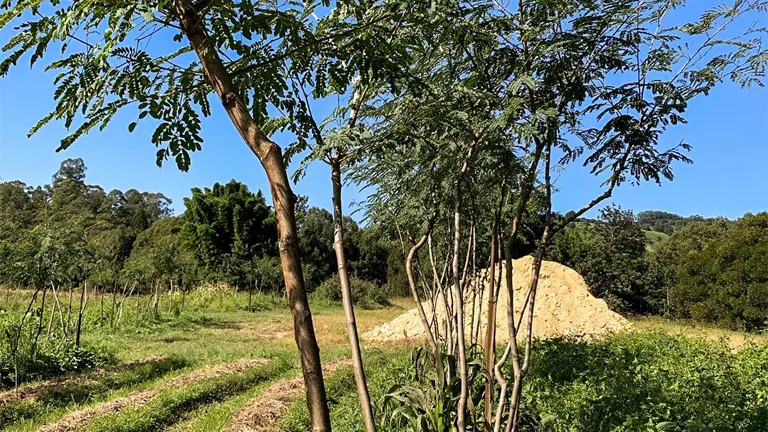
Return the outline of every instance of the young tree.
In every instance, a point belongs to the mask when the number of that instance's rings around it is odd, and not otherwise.
[[[5,56],[0,64],[0,75],[4,75],[25,54],[29,52],[32,65],[54,48],[64,49],[65,57],[51,63],[48,67],[59,71],[55,96],[57,104],[53,111],[32,128],[31,134],[53,119],[63,120],[68,129],[76,120],[80,124],[60,142],[59,150],[66,149],[79,137],[95,127],[105,128],[119,110],[137,106],[140,120],[150,116],[158,121],[152,141],[158,146],[158,163],[172,156],[180,168],[186,170],[190,163],[190,152],[201,149],[200,115],[210,116],[209,94],[217,97],[237,131],[262,164],[270,184],[279,237],[282,265],[306,387],[313,428],[317,431],[330,430],[330,424],[317,344],[303,279],[294,212],[295,197],[291,189],[281,148],[266,135],[270,132],[265,120],[268,105],[291,112],[298,104],[297,96],[289,91],[284,65],[301,52],[321,52],[324,41],[316,36],[312,22],[316,3],[294,4],[283,7],[271,2],[253,2],[228,3],[182,0],[149,0],[112,4],[84,2],[43,4],[38,0],[5,0],[0,18],[0,29],[20,15],[19,33],[4,47]],[[325,41],[348,36],[353,29],[324,36]],[[149,47],[150,42],[165,41],[162,45]],[[136,122],[127,125],[131,132]]]

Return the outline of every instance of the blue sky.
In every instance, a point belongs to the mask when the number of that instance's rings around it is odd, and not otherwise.
[[[220,107],[215,103],[213,116],[204,120],[202,135],[205,140],[202,151],[193,154],[191,170],[186,173],[178,171],[171,160],[159,169],[155,164],[155,147],[149,142],[154,127],[149,121],[141,122],[133,133],[128,133],[127,124],[135,119],[135,112],[126,111],[117,116],[103,132],[94,131],[83,137],[65,152],[55,153],[59,140],[67,133],[61,124],[50,124],[28,140],[26,135],[30,127],[53,108],[53,73],[44,73],[40,64],[30,71],[27,59],[23,59],[7,78],[0,79],[0,178],[4,181],[19,179],[31,185],[47,184],[63,159],[77,157],[83,158],[88,168],[87,182],[100,185],[108,191],[114,188],[162,192],[172,199],[177,213],[183,211],[183,199],[192,187],[202,187],[234,179],[244,182],[253,190],[268,190],[266,178],[258,161],[243,142]],[[695,146],[689,156],[695,161],[692,165],[678,164],[675,168],[676,180],[661,185],[623,186],[615,192],[612,202],[633,210],[664,210],[684,215],[723,216],[735,219],[746,212],[768,211],[768,90],[763,88],[742,89],[734,85],[726,84],[718,87],[709,96],[696,99],[690,106],[686,116],[690,123],[672,128],[662,139],[663,144],[674,145],[684,140]],[[580,207],[600,192],[600,182],[578,166],[570,166],[556,178],[558,191],[554,203],[555,210],[563,212]],[[310,204],[330,208],[331,187],[328,166],[315,162],[295,188],[295,193],[310,196]],[[344,198],[345,206],[365,196],[348,186]],[[0,32],[0,43],[5,43],[14,33],[10,27]],[[289,137],[277,136],[278,143],[288,144]],[[330,103],[323,102],[321,109],[331,109]]]

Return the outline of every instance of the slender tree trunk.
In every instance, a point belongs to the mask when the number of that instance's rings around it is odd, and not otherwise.
[[[58,314],[60,319],[60,325],[63,333],[64,331],[65,333],[65,327],[63,315],[63,311],[60,303],[58,297],[55,284],[52,283],[52,295],[53,293],[56,309],[58,310]],[[50,333],[50,331],[49,331],[47,336],[47,338]]]
[[[99,326],[101,327],[103,326],[103,322],[104,302],[103,290],[100,286],[98,289],[99,293],[100,303],[100,309]]]
[[[436,308],[437,308],[436,296],[438,292],[442,300],[445,317],[445,339],[447,343],[447,351],[451,353],[452,349],[453,333],[452,313],[446,292],[443,286],[441,278],[437,273],[436,262],[434,258],[432,243],[432,237],[430,233],[427,239],[427,249],[433,276],[433,287],[432,304],[432,312],[433,318],[439,327],[439,321]],[[422,273],[421,277],[423,281],[426,279]],[[445,264],[449,264],[446,259]]]
[[[14,389],[18,389],[19,379],[19,367],[18,350],[20,342],[21,337],[24,329],[23,328],[24,323],[38,295],[40,288],[36,288],[36,289],[29,303],[25,312],[20,320],[15,339],[12,349],[12,355],[14,363]]]
[[[124,296],[120,303],[118,310],[118,315],[116,321],[116,325],[119,325],[123,315],[123,307],[125,303],[129,301],[134,291],[137,284],[134,282],[126,298],[125,294]]]
[[[353,301],[344,248],[344,241],[342,200],[341,196],[342,192],[341,167],[338,154],[331,159],[330,165],[333,190],[333,210],[335,235],[334,236],[334,248],[338,266],[338,271],[342,295],[343,305],[347,323],[348,335],[351,349],[355,381],[367,432],[374,432],[376,428],[362,358],[357,327],[355,317]]]
[[[80,304],[77,321],[76,328],[76,348],[80,348],[80,344],[82,323],[82,319],[86,304],[87,300],[87,279],[84,283],[81,293],[80,300]]]
[[[45,303],[47,291],[47,287],[44,287],[41,302],[41,308],[40,317],[32,348],[32,354],[33,358],[36,358],[36,351],[39,338],[40,334],[41,334],[44,320]]]
[[[203,18],[200,13],[189,0],[175,0],[176,13],[183,31],[200,60],[207,79],[218,95],[232,122],[246,143],[259,159],[266,173],[270,185],[279,236],[279,248],[286,289],[294,324],[295,340],[300,353],[308,405],[313,431],[318,432],[330,431],[331,427],[326,393],[322,373],[319,351],[315,335],[311,312],[305,288],[298,243],[294,206],[296,198],[291,189],[280,147],[266,136],[252,118],[249,107],[243,101],[208,34]]]
[[[520,324],[515,328],[512,316],[512,322],[507,324],[512,326],[513,333],[509,336],[516,338],[511,348],[513,356],[514,384],[506,428],[506,432],[518,431],[519,408],[523,379],[527,373],[530,363],[535,301],[543,257],[552,234],[551,227],[552,194],[551,185],[551,141],[546,146],[545,173],[546,207],[544,230],[534,258],[533,272],[526,302],[521,309]],[[526,306],[528,310],[528,318],[526,332],[525,348],[523,364],[520,365],[518,349],[516,343],[517,334],[525,314]],[[528,191],[519,205],[518,211],[513,222],[512,235],[516,235],[519,224],[523,214],[524,206],[527,202],[529,192],[533,185],[531,178]],[[512,275],[511,252],[511,247],[514,241],[514,237],[507,243],[506,254],[509,262],[507,271]],[[507,282],[510,295],[513,295],[513,277],[508,275]]]
[[[468,170],[471,158],[480,136],[476,135],[457,175],[453,190],[454,206],[454,232],[452,269],[453,277],[454,307],[456,319],[457,344],[459,357],[460,395],[458,406],[457,426],[460,431],[465,431],[465,421],[468,392],[468,383],[466,357],[466,346],[464,316],[464,302],[460,268],[461,224],[461,182]]]
[[[68,309],[67,313],[66,326],[64,333],[65,333],[65,340],[69,338],[70,333],[71,317],[72,308],[73,292],[73,287],[70,283],[69,290]]]
[[[173,293],[174,287],[172,278],[170,279],[169,280],[169,286],[170,284],[169,291],[168,311],[168,314],[170,314],[172,309],[173,303]]]
[[[457,322],[456,328],[459,359],[459,372],[461,388],[458,409],[457,425],[460,431],[465,431],[465,421],[468,391],[468,383],[465,344],[464,321],[464,311],[463,290],[461,286],[459,269],[460,261],[460,242],[461,238],[460,229],[460,196],[459,179],[457,179],[454,189],[454,236],[452,268],[453,274],[453,290],[455,299],[454,302],[456,312]]]
[[[437,210],[436,209],[427,231],[420,239],[410,250],[406,258],[405,267],[411,293],[424,328],[431,353],[433,357],[437,355],[438,350],[437,343],[428,319],[425,313],[420,299],[418,293],[413,272],[413,261],[416,255],[426,242],[428,237],[431,232]],[[433,315],[436,316],[433,308]],[[437,328],[437,323],[435,323]]]
[[[51,309],[49,320],[47,325],[46,334],[46,340],[49,340],[52,327],[52,325],[56,311],[56,303],[54,303],[54,305]],[[52,293],[55,299],[56,294],[54,290]]]
[[[493,220],[491,245],[490,250],[490,263],[488,289],[488,315],[484,347],[486,356],[486,368],[487,380],[485,388],[485,398],[484,423],[486,432],[491,432],[493,413],[493,392],[494,388],[493,379],[494,375],[495,353],[496,315],[497,292],[495,290],[497,254],[497,233],[499,221],[498,215]]]
[[[252,311],[252,298],[254,287],[253,281],[251,279],[250,284],[250,286],[248,300],[248,308],[247,308],[249,312]]]
[[[157,319],[159,318],[159,282],[155,280],[155,285],[153,303],[152,307],[153,311],[154,318]]]
[[[110,322],[110,327],[114,327],[115,323],[116,305],[117,281],[113,284],[112,299],[111,309]],[[125,290],[125,286],[123,292],[124,295]]]

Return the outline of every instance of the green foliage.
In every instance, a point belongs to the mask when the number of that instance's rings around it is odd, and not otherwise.
[[[683,217],[676,214],[662,211],[642,211],[637,214],[637,221],[642,230],[649,230],[670,235],[676,230],[693,222],[701,222],[709,220],[697,215],[687,217]]]
[[[385,415],[382,419],[382,423],[393,429],[408,429],[421,432],[447,432],[452,431],[456,422],[457,408],[461,390],[461,384],[458,373],[456,356],[445,353],[441,346],[434,359],[429,356],[424,348],[419,348],[412,353],[412,375],[405,379],[415,384],[404,385],[399,383],[391,386],[383,400]],[[482,430],[482,414],[478,408],[484,396],[484,364],[480,355],[480,347],[471,347],[467,359],[467,376],[470,387],[467,401],[469,409],[468,430],[477,431]]]
[[[391,305],[387,297],[380,287],[376,283],[356,278],[357,277],[350,277],[350,283],[351,287],[353,304],[364,309],[372,309],[386,307]],[[341,304],[342,298],[341,286],[338,275],[336,274],[325,280],[315,291],[310,294],[310,299],[311,303]]]
[[[677,282],[671,290],[671,300],[678,315],[718,323],[737,329],[755,330],[768,328],[768,213],[763,212],[756,215],[748,214],[734,223],[732,227],[723,234],[707,243],[698,251],[683,255],[677,271]]]
[[[43,309],[32,301],[27,309],[18,314],[16,310],[6,310],[0,305],[0,390],[10,388],[26,382],[54,377],[71,372],[87,370],[111,360],[106,353],[75,346],[71,340],[55,340],[40,334],[45,332]]]
[[[186,222],[185,216],[178,217],[168,217],[158,220],[138,235],[134,243],[132,252],[124,267],[123,272],[124,279],[134,284],[138,282],[141,288],[149,288],[155,284],[161,283],[165,286],[172,283],[178,288],[191,289],[197,280],[197,267],[192,251],[188,248],[182,232]]]
[[[210,281],[217,280],[238,287],[245,287],[252,275],[246,274],[250,262],[258,257],[277,255],[276,244],[277,235],[274,215],[259,190],[255,195],[243,184],[233,180],[225,185],[217,183],[211,188],[200,189],[193,188],[191,197],[184,200],[186,208],[185,217],[187,222],[184,228],[189,242],[192,246],[199,265],[205,271],[204,278]]]
[[[724,345],[658,333],[634,333],[592,342],[578,342],[567,340],[554,340],[536,343],[530,376],[525,382],[521,419],[522,431],[570,431],[574,430],[611,431],[662,430],[673,431],[699,431],[710,430],[761,431],[768,420],[768,400],[765,393],[765,379],[757,374],[768,366],[768,346],[751,347],[734,354]]]
[[[579,431],[744,431],[762,431],[768,419],[768,344],[749,346],[735,353],[724,344],[659,333],[637,332],[612,336],[604,340],[578,341],[563,339],[535,342],[530,372],[524,384],[520,427],[525,431],[562,432]],[[381,392],[391,387],[393,383],[431,394],[433,388],[416,379],[411,353],[405,350],[380,354],[386,359],[379,367],[368,366],[370,382],[381,383],[371,386],[372,395],[386,421],[378,429],[385,432],[416,431],[407,421],[395,421],[389,416],[394,410],[385,410]],[[359,401],[350,387],[350,395],[336,400],[332,409],[335,431],[358,431],[360,415]],[[305,418],[292,411],[292,424],[301,424],[295,417]],[[476,383],[482,391],[483,378],[478,378]],[[304,431],[300,428],[283,428],[284,431]],[[371,353],[372,363],[377,355]],[[392,408],[404,406],[396,403]]]
[[[327,210],[316,207],[309,207],[299,205],[297,209],[297,221],[299,244],[302,260],[302,267],[308,292],[314,290],[326,279],[336,272],[336,260],[333,248],[334,232],[333,215]]]
[[[566,230],[558,237],[548,251],[549,258],[573,268],[583,276],[593,295],[606,301],[613,310],[624,313],[657,313],[661,311],[663,301],[656,286],[658,276],[649,270],[649,266],[645,259],[646,245],[646,237],[634,217],[632,211],[625,211],[618,207],[606,207],[600,211],[600,219],[592,223],[583,222]]]

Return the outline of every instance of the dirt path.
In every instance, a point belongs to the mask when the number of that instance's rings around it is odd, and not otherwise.
[[[106,375],[114,371],[132,369],[144,365],[165,360],[168,356],[153,356],[138,361],[94,370],[84,374],[33,383],[19,387],[18,389],[0,392],[0,404],[30,400],[34,400],[40,395],[50,390],[67,384],[93,382]]]
[[[300,395],[303,385],[303,377],[297,377],[292,379],[287,379],[276,382],[266,389],[255,399],[241,410],[235,414],[226,432],[268,432],[279,431],[280,425],[278,420],[285,416],[293,400]],[[352,365],[351,359],[340,359],[323,364],[323,373],[327,376],[343,367]]]
[[[106,415],[119,412],[126,409],[134,409],[145,405],[160,392],[185,385],[193,382],[215,377],[226,374],[240,372],[250,367],[266,365],[270,361],[266,359],[247,359],[221,364],[179,375],[164,382],[158,387],[133,393],[129,395],[69,413],[57,422],[40,428],[40,432],[68,432],[87,425],[93,419]]]

